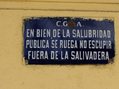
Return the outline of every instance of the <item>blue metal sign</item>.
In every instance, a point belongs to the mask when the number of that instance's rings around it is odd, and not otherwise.
[[[109,18],[89,18],[71,17],[31,17],[33,18],[28,18],[24,19],[24,45],[24,58],[27,64],[106,64],[113,60],[115,55],[115,50],[114,31],[114,23],[113,19]]]

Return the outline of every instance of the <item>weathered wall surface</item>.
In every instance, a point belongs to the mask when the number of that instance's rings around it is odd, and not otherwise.
[[[118,56],[119,50],[119,19],[119,4],[111,4],[85,3],[71,3],[41,2],[5,2],[1,1],[0,4],[0,89],[118,89],[119,87],[119,54]],[[72,66],[68,65],[37,65],[25,65],[23,58],[23,31],[22,26],[23,18],[28,17],[30,16],[38,16],[36,17],[43,16],[65,16],[86,17],[110,17],[114,18],[115,28],[115,45],[116,55],[114,59],[114,63],[105,65],[76,65]],[[112,2],[115,0],[111,0],[108,2]],[[99,0],[102,1],[104,0]]]

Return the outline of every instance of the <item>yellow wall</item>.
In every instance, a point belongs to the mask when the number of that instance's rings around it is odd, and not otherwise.
[[[119,54],[118,56],[119,50],[119,4],[114,3],[116,4],[87,3],[63,3],[49,2],[51,3],[45,2],[2,2],[4,1],[0,2],[0,89],[119,89]],[[30,16],[38,16],[36,17],[45,16],[66,16],[87,17],[110,17],[114,18],[115,28],[115,33],[116,55],[114,59],[114,63],[113,64],[101,65],[71,65],[73,66],[67,65],[36,65],[25,65],[23,58],[23,35],[22,37],[23,31],[22,26],[23,18],[28,17]]]
[[[88,3],[119,3],[119,0],[0,0],[1,1],[11,1],[15,2],[13,1],[18,2],[22,2],[20,1],[25,2],[23,1],[28,2],[40,2],[38,1],[43,2],[76,2],[85,3],[83,2]]]

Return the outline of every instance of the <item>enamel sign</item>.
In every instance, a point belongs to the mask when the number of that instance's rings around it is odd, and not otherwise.
[[[106,64],[113,60],[115,55],[115,50],[114,31],[114,22],[112,18],[91,18],[71,17],[32,17],[30,18],[25,18],[24,21],[23,25],[24,35],[23,34],[24,42],[24,59],[27,65],[28,64]]]

